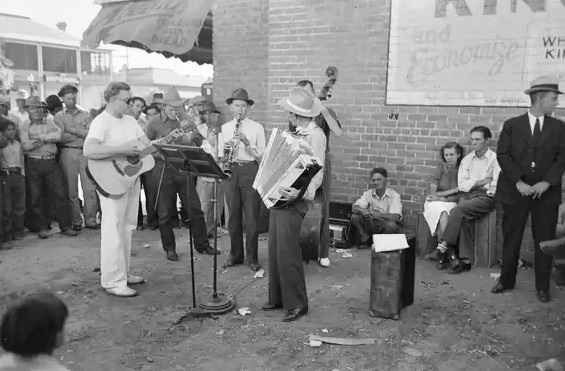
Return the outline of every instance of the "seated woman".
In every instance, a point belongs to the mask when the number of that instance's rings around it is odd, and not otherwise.
[[[424,211],[423,215],[429,226],[431,234],[440,242],[447,223],[450,212],[456,206],[459,199],[459,193],[457,175],[459,166],[464,155],[462,146],[455,142],[448,142],[440,148],[440,156],[442,161],[433,180],[430,184],[429,193],[424,204]],[[447,259],[447,254],[436,249],[425,257],[430,260],[438,260],[438,269],[446,269],[448,264]]]
[[[61,366],[53,356],[54,350],[62,345],[64,341],[64,329],[68,314],[67,305],[52,293],[39,293],[30,295],[8,309],[2,318],[0,325],[0,345],[4,351],[9,352],[0,358],[0,370],[31,370],[68,371],[67,367]]]

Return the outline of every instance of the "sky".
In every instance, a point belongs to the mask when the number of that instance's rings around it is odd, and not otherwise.
[[[82,34],[99,12],[102,6],[94,4],[93,0],[0,0],[0,12],[28,17],[37,22],[56,29],[57,22],[67,22],[67,30],[69,34],[82,39]],[[141,50],[112,45],[104,45],[105,48],[113,49],[113,63],[114,69],[119,70],[127,61],[130,68],[152,67],[170,69],[184,75],[213,77],[213,69],[211,65],[199,65],[194,62],[183,62],[175,58],[168,59],[157,53],[149,54]]]

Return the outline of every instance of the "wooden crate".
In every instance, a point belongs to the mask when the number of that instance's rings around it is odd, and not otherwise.
[[[478,267],[485,267],[490,268],[497,264],[497,260],[500,256],[497,246],[496,239],[497,235],[496,224],[497,212],[494,210],[487,215],[483,217],[462,225],[462,229],[467,228],[467,231],[462,230],[460,237],[460,243],[459,248],[463,251],[472,251],[473,261],[473,266]]]

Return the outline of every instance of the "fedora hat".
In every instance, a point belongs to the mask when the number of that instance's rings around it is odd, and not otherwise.
[[[41,101],[39,97],[35,96],[32,96],[26,100],[25,106],[28,107],[36,107],[47,108],[47,104]]]
[[[238,88],[232,92],[232,95],[226,99],[226,102],[229,106],[233,101],[234,100],[241,100],[245,101],[250,105],[254,105],[254,100],[250,99],[248,94],[246,90],[242,88]]]
[[[554,92],[558,94],[564,94],[559,89],[559,79],[557,76],[545,75],[532,80],[530,88],[524,91],[525,94],[530,95],[537,92],[546,91],[550,91]]]
[[[286,110],[301,116],[308,117],[316,117],[322,112],[323,106],[319,99],[318,99],[308,90],[302,87],[296,86],[291,88],[290,92],[288,97],[279,100],[278,104]]]
[[[176,107],[182,106],[186,100],[187,99],[182,99],[179,94],[177,89],[173,86],[168,86],[164,91],[163,95],[163,99],[164,103],[171,106]],[[156,103],[158,102],[153,102]]]

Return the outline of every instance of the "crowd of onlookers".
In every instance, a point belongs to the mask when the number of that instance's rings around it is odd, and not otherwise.
[[[0,177],[2,185],[0,189],[0,217],[2,224],[0,231],[1,249],[9,249],[20,244],[26,228],[41,238],[49,238],[52,222],[56,221],[63,235],[70,237],[76,236],[84,229],[99,230],[101,217],[96,186],[87,173],[87,161],[83,153],[83,144],[92,121],[105,107],[88,111],[77,105],[78,89],[72,85],[64,85],[57,94],[49,96],[43,101],[24,90],[17,91],[14,108],[8,95],[0,95]],[[159,228],[159,220],[155,206],[156,195],[158,188],[154,183],[152,172],[141,175],[141,182],[144,189],[145,209],[140,206],[138,216],[138,229],[150,228],[154,230]],[[141,97],[132,97],[128,102],[128,114],[134,117],[144,130],[151,119],[161,114],[165,104],[162,93],[156,93],[149,104]],[[181,210],[172,221],[173,227],[186,226],[185,213]],[[201,97],[195,101],[201,103],[207,101]],[[170,202],[176,205],[176,195]],[[146,209],[147,219],[143,217]]]

